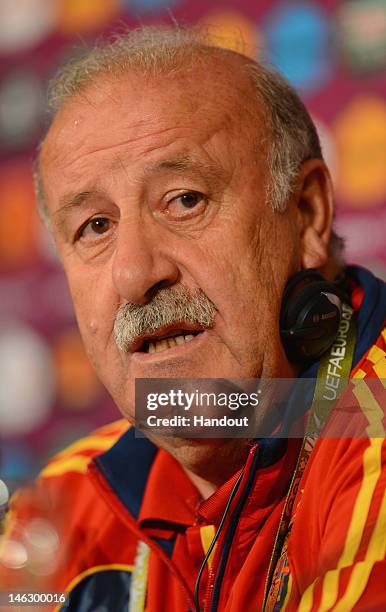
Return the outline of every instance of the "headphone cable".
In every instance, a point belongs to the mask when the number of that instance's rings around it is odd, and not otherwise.
[[[232,502],[235,496],[240,484],[242,478],[244,473],[244,467],[238,477],[232,489],[216,532],[213,538],[206,554],[202,563],[196,579],[194,597],[196,612],[201,612],[200,607],[199,599],[199,595],[200,583],[204,569],[212,552],[221,532],[223,527]]]

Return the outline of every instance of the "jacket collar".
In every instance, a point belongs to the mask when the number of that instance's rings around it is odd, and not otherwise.
[[[94,461],[97,467],[121,502],[129,511],[133,518],[137,520],[139,514],[149,472],[158,448],[133,428],[129,428],[113,446],[106,452],[98,456]]]

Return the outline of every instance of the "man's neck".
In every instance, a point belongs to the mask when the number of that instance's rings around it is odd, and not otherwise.
[[[196,487],[200,494],[203,500],[207,499],[216,491],[218,487],[214,484],[195,474],[189,470],[184,468],[184,470],[191,481]]]
[[[230,439],[229,442],[218,448],[216,453],[212,460],[205,465],[205,470],[200,473],[205,473],[205,477],[200,474],[199,466],[195,466],[191,469],[185,465],[180,464],[191,481],[196,487],[204,500],[208,498],[221,486],[226,482],[244,466],[250,449],[250,444],[248,440],[242,439]]]

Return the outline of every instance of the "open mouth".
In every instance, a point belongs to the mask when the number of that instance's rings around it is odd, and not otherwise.
[[[167,333],[160,335],[155,335],[143,338],[142,342],[136,349],[136,351],[144,353],[152,353],[161,352],[188,343],[194,339],[194,337],[201,333],[204,330],[189,330],[180,328],[171,330]]]

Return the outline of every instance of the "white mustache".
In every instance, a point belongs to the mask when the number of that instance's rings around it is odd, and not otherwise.
[[[200,325],[204,328],[209,328],[213,326],[216,309],[214,305],[201,289],[189,289],[182,284],[173,289],[167,288],[159,290],[148,304],[143,305],[128,303],[120,306],[117,312],[114,327],[115,340],[119,349],[124,352],[129,352],[130,347],[138,337],[156,332],[158,328],[181,322]]]

